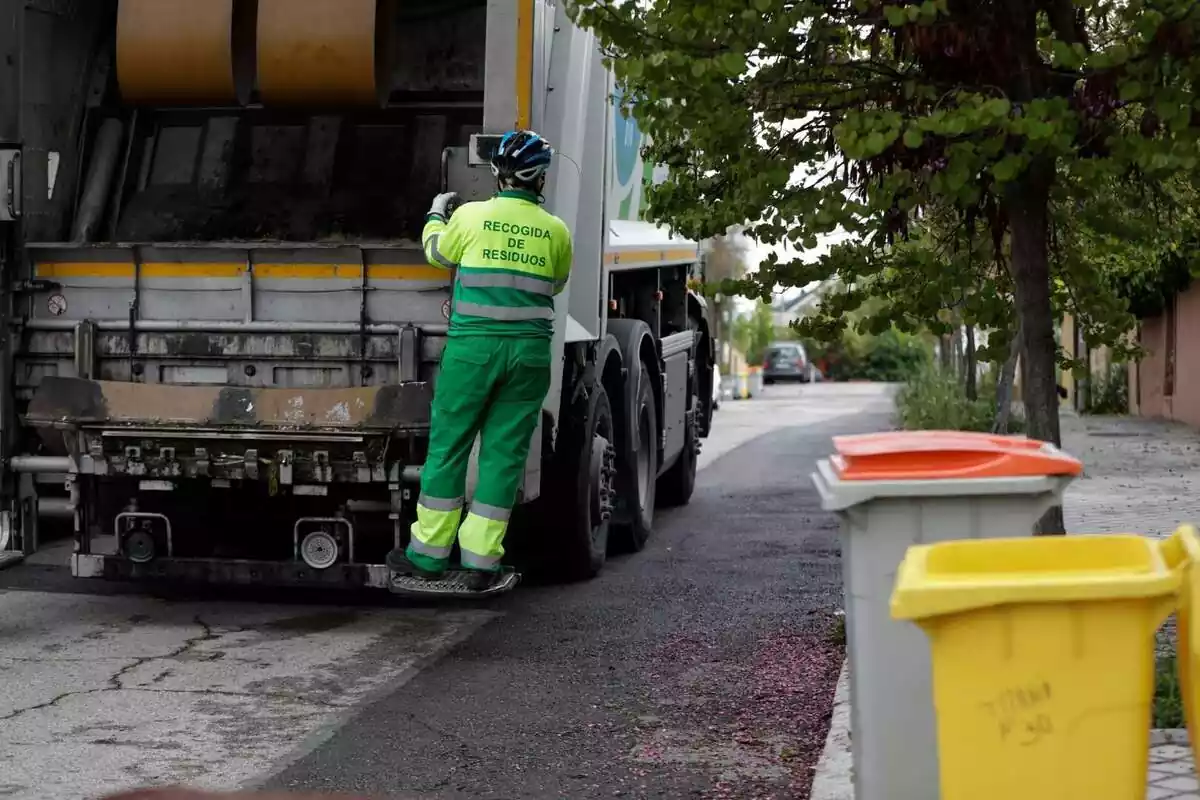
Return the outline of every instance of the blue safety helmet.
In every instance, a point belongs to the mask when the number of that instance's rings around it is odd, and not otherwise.
[[[512,131],[503,136],[491,160],[492,172],[500,181],[531,185],[548,170],[554,153],[553,149],[545,139],[533,131]]]

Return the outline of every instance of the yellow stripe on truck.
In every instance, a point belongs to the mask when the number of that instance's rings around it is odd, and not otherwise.
[[[527,129],[531,127],[533,69],[535,5],[533,0],[517,0],[517,39],[515,72],[517,117],[516,124],[517,129]]]
[[[368,266],[368,275],[370,279],[387,280],[442,281],[448,281],[450,276],[449,271],[438,267],[414,265],[380,265]]]
[[[35,267],[36,278],[56,279],[86,277],[107,278],[132,278],[134,274],[133,265],[126,263],[109,263],[89,262],[79,263],[62,262],[58,263],[38,263]]]
[[[332,264],[255,264],[254,271],[255,277],[275,279],[342,280],[362,280],[362,266],[357,264],[346,265]],[[123,278],[132,281],[135,275],[135,266],[127,262],[40,262],[35,265],[36,277],[46,279],[94,278]],[[247,272],[246,263],[149,263],[141,264],[140,275],[145,278],[197,279],[202,278],[240,278]],[[371,280],[448,281],[449,271],[429,266],[402,264],[381,264],[368,266],[367,276]]]
[[[693,261],[698,257],[697,250],[689,248],[666,250],[644,250],[615,252],[610,252],[605,255],[605,263],[613,265],[648,264],[671,262],[680,262]]]
[[[279,264],[261,263],[254,265],[254,273],[256,277],[278,279],[362,279],[362,265],[314,264]]]

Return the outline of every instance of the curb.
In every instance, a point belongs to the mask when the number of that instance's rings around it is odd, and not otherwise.
[[[23,562],[25,557],[23,553],[15,551],[0,551],[0,570],[15,566]]]
[[[822,753],[815,769],[809,800],[854,800],[853,775],[853,762],[851,742],[848,659],[843,662],[835,692],[829,732]]]
[[[852,747],[851,743],[848,659],[843,664],[836,687],[829,732],[823,749],[815,770],[809,798],[813,800],[854,800]],[[1168,745],[1190,746],[1190,739],[1187,729],[1151,729],[1150,734],[1150,747]]]
[[[1187,728],[1181,729],[1152,729],[1150,733],[1150,746],[1171,745],[1190,746],[1190,739]]]

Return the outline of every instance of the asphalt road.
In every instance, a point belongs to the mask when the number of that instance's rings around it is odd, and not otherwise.
[[[397,798],[804,797],[823,738],[842,652],[833,631],[841,602],[835,520],[820,511],[808,477],[816,458],[828,454],[830,434],[885,428],[890,406],[884,386],[827,385],[770,388],[759,399],[724,403],[704,450],[696,494],[688,508],[660,513],[654,538],[642,554],[612,560],[598,580],[569,586],[528,586],[486,607],[413,608],[390,603],[322,604],[298,598],[151,597],[137,587],[69,580],[53,554],[0,576],[0,798],[76,800],[135,785],[176,782],[211,788],[266,785]]]

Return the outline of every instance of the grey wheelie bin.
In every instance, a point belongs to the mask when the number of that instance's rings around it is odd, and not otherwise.
[[[892,432],[834,438],[835,454],[819,463],[813,478],[824,508],[841,516],[842,563],[851,695],[851,720],[856,800],[937,800],[939,781],[929,646],[919,628],[891,620],[889,603],[899,566],[909,546],[958,539],[1028,536],[1037,520],[1050,508],[1061,503],[1062,490],[1083,471],[1080,462],[1047,443],[1020,437],[940,431]]]

